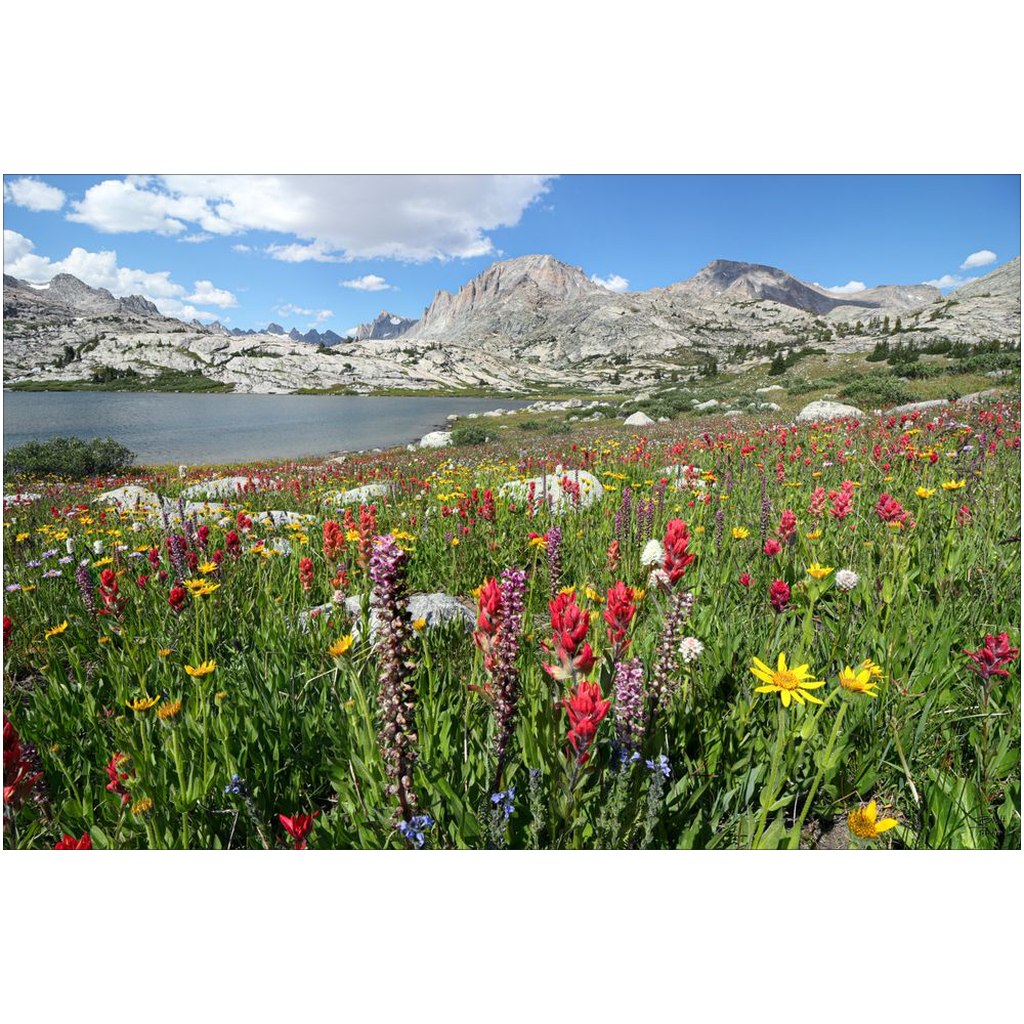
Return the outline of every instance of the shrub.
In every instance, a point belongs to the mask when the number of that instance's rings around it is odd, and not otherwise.
[[[123,472],[134,462],[136,454],[110,437],[88,441],[75,437],[56,437],[41,441],[32,441],[11,449],[4,457],[5,476],[41,476],[52,475],[75,478]]]
[[[528,419],[519,424],[520,429],[527,431],[536,431],[541,429],[543,425],[540,421],[533,419]]]
[[[859,380],[845,386],[840,393],[841,397],[871,405],[892,405],[914,400],[916,396],[902,378],[890,375],[875,373],[864,374]]]
[[[487,440],[487,434],[481,427],[470,425],[456,426],[452,431],[451,436],[453,446],[483,445]]]

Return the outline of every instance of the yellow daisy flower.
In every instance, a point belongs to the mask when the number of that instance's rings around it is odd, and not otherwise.
[[[749,537],[749,529],[742,527],[734,527],[732,530],[732,535],[734,539],[739,540],[745,539]]]
[[[805,664],[794,668],[787,667],[785,653],[779,653],[777,669],[772,669],[757,658],[753,659],[754,665],[750,670],[755,677],[763,681],[764,685],[754,688],[757,693],[780,693],[783,706],[788,707],[792,699],[802,705],[806,700],[819,705],[825,703],[806,691],[819,688],[825,685],[824,681],[810,678],[809,666]]]
[[[352,646],[354,639],[352,633],[338,639],[331,644],[328,649],[331,656],[335,658],[343,656]]]
[[[196,667],[186,664],[185,669],[188,675],[194,678],[198,678],[212,673],[216,667],[216,662],[211,660],[202,662]]]
[[[957,490],[963,488],[965,485],[965,479],[958,480],[960,481],[952,480],[943,482],[941,486],[944,490],[949,491]]]
[[[420,618],[413,621],[412,625],[414,630],[419,631],[423,630],[426,626],[426,618]]]
[[[140,712],[148,710],[155,706],[162,699],[158,696],[148,698],[138,698],[125,702],[125,706],[136,712]]]
[[[839,684],[844,689],[856,693],[862,693],[872,698],[877,698],[876,688],[878,683],[873,680],[871,671],[865,667],[858,671],[847,666],[839,672]]]
[[[834,567],[824,566],[817,563],[812,563],[807,569],[807,573],[815,579],[820,580],[824,579],[834,571]]]
[[[866,807],[855,809],[848,814],[848,828],[856,836],[863,839],[876,839],[879,834],[896,826],[898,822],[892,818],[887,818],[880,821],[877,820],[877,802],[873,799]]]
[[[929,498],[936,493],[936,489],[928,489],[922,486],[917,488],[916,493],[919,498],[924,499]]]
[[[48,639],[53,636],[61,634],[68,628],[69,624],[67,620],[64,620],[63,622],[45,632],[45,638]]]

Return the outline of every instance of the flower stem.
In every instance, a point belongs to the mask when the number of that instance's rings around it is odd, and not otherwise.
[[[823,757],[798,820],[790,837],[789,849],[797,849],[802,828],[807,815],[812,804],[828,762],[847,708],[847,704],[843,703],[839,710]]]
[[[768,809],[775,800],[776,796],[776,780],[784,733],[784,712],[780,702],[778,710],[778,721],[776,742],[772,762],[768,788],[768,797],[763,803],[759,824],[752,843],[751,849],[757,849],[767,821]]]

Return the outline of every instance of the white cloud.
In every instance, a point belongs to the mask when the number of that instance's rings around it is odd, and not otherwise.
[[[334,316],[334,311],[329,309],[323,309],[317,310],[305,308],[290,303],[276,307],[275,312],[280,316],[284,318],[288,318],[297,316],[302,317],[314,317],[314,325],[321,324],[330,319]]]
[[[63,191],[35,178],[23,177],[4,184],[4,202],[10,202],[35,212],[61,210],[67,197]]]
[[[73,203],[69,218],[104,231],[183,233],[188,223],[213,234],[235,234],[250,230],[274,232],[297,239],[297,244],[277,244],[267,248],[274,258],[290,262],[316,261],[329,262],[378,257],[415,261],[482,256],[497,251],[486,231],[517,225],[525,209],[549,190],[549,175],[170,175],[157,178],[109,179],[90,188],[80,202]]]
[[[350,337],[354,338],[358,331],[358,326],[346,328],[343,333],[343,337]]]
[[[373,274],[369,274],[359,278],[341,281],[338,283],[343,287],[365,291],[378,291],[391,289],[393,286],[389,285],[384,278]]]
[[[247,253],[252,251],[252,247],[244,244],[236,244],[231,246],[232,250],[239,253]]]
[[[866,290],[866,286],[864,282],[851,280],[845,285],[826,287],[825,290],[835,294],[853,294]]]
[[[91,252],[80,247],[74,247],[63,260],[56,261],[34,253],[34,242],[14,231],[4,230],[4,273],[37,284],[46,283],[61,272],[71,274],[94,288],[105,288],[117,297],[139,293],[155,303],[163,315],[183,318],[216,319],[218,314],[196,308],[191,302],[213,302],[212,296],[233,300],[217,304],[235,305],[234,297],[228,292],[217,289],[208,281],[196,282],[195,294],[188,296],[185,287],[171,280],[169,271],[150,272],[118,265],[116,251]]]
[[[982,249],[969,255],[960,266],[960,270],[968,270],[989,265],[997,260],[997,254],[989,250]]]
[[[946,274],[939,278],[926,281],[922,283],[944,290],[956,288],[979,279],[976,277],[962,277],[958,275]]]
[[[191,234],[178,238],[177,241],[187,243],[198,244],[208,241],[214,237],[210,233],[200,232]]]
[[[596,284],[611,291],[621,293],[627,291],[629,286],[628,280],[621,276],[616,274],[611,274],[606,278],[602,278],[595,274],[591,276],[591,280]]]
[[[208,305],[213,305],[223,308],[237,306],[237,299],[231,292],[217,288],[208,280],[194,281],[195,293],[187,297],[187,301]]]
[[[298,263],[310,261],[323,262],[344,262],[344,257],[327,252],[327,243],[317,241],[309,244],[292,243],[287,245],[277,244],[269,245],[265,251],[275,259],[280,261]]]

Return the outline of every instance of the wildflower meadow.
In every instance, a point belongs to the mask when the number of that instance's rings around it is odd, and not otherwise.
[[[200,470],[155,469],[75,483],[48,478],[7,481],[4,516],[4,843],[11,849],[573,849],[1020,848],[1020,402],[988,404],[799,425],[667,424],[642,435],[606,422],[555,438],[523,433],[480,447],[353,456],[347,460]],[[236,483],[214,500],[190,501],[187,489],[230,474]]]

